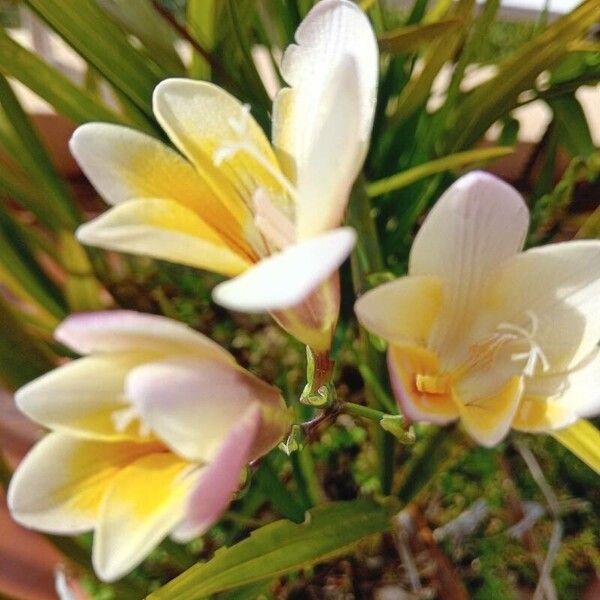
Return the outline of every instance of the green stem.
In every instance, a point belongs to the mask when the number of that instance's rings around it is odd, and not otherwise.
[[[351,257],[352,277],[355,293],[359,295],[368,289],[368,274],[384,271],[384,266],[377,231],[371,213],[370,201],[365,191],[364,182],[360,179],[354,186],[348,210],[347,223],[355,228],[358,234],[357,246]],[[382,493],[386,495],[390,494],[393,473],[394,451],[395,440],[392,435],[377,426],[374,430],[374,436],[378,457],[378,470]],[[360,326],[360,350],[362,357],[361,363],[367,366],[376,379],[382,379],[386,376],[383,355],[370,345],[368,333]],[[378,410],[383,407],[374,390],[365,380],[365,390],[367,402],[371,407]]]
[[[374,409],[365,406],[350,402],[344,402],[341,406],[341,410],[346,413],[351,415],[360,417],[368,419],[374,421],[378,423],[386,414],[381,411]]]
[[[398,495],[401,501],[406,504],[412,501],[432,483],[441,470],[445,470],[461,456],[468,447],[463,436],[456,425],[448,427],[436,427],[430,434],[424,445],[414,454],[407,466],[405,476],[398,491]]]
[[[262,460],[254,476],[260,490],[271,502],[275,508],[283,516],[295,522],[299,522],[303,521],[305,512],[309,507],[301,505],[279,478],[278,472],[273,466],[271,457],[267,455]]]

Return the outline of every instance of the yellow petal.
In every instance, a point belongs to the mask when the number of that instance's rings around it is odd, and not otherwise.
[[[495,394],[487,397],[478,399],[465,404],[453,389],[453,398],[459,411],[462,422],[470,436],[478,443],[484,446],[489,447],[496,445],[507,433],[518,407],[524,388],[523,377],[514,376]]]
[[[591,423],[585,419],[581,419],[576,423],[567,428],[553,433],[553,436],[562,444],[597,473],[600,474],[600,431]]]
[[[361,296],[355,305],[355,311],[359,320],[366,329],[392,343],[410,342],[419,345],[425,345],[434,322],[438,315],[442,299],[442,286],[440,278],[432,276],[407,276],[379,286]]]
[[[224,90],[211,83],[184,79],[169,79],[160,83],[155,90],[153,100],[154,111],[157,119],[172,141],[189,159],[220,199],[242,224],[248,221],[248,210],[253,192],[260,186],[275,197],[282,195],[282,186],[268,173],[269,169],[280,171],[277,160],[267,139],[259,126],[239,101]],[[268,166],[266,170],[248,151],[239,147],[240,141],[250,144]]]
[[[512,427],[518,430],[530,432],[549,432],[573,424],[578,418],[575,412],[572,411],[567,404],[541,397],[531,396],[525,395],[522,400],[512,422]]]
[[[129,406],[124,400],[125,380],[130,370],[149,360],[156,359],[158,354],[139,352],[121,352],[110,355],[102,355],[86,357],[64,365],[31,382],[19,390],[16,395],[16,402],[20,410],[32,419],[49,428],[79,437],[98,440],[139,439],[138,426],[136,421],[122,431],[116,431],[113,418],[116,412],[125,409]]]
[[[127,442],[106,442],[83,440],[59,433],[51,433],[35,445],[18,467],[11,480],[8,492],[8,503],[13,519],[28,527],[56,534],[70,534],[91,530],[97,522],[98,509],[109,484],[121,469],[145,454],[156,450],[156,444],[142,444]]]
[[[112,124],[98,123],[89,123],[78,128],[70,141],[70,149],[89,180],[109,204],[116,204],[138,198],[165,198],[173,200],[195,212],[201,219],[224,238],[235,244],[243,235],[243,223],[236,219],[189,162],[156,139],[128,128]]]
[[[459,413],[455,404],[452,400],[449,391],[437,393],[428,393],[417,390],[417,375],[426,375],[436,376],[440,374],[440,367],[439,360],[436,354],[424,348],[408,344],[391,344],[388,350],[388,365],[391,385],[397,401],[404,414],[412,421],[423,421],[441,424],[446,424],[457,418]]]
[[[102,215],[80,227],[77,232],[78,239],[83,243],[107,249],[135,254],[139,254],[212,271],[229,276],[240,274],[252,264],[249,260],[232,251],[225,242],[192,211],[173,201],[161,199],[143,199],[127,201],[116,206]]]
[[[196,479],[190,475],[190,464],[169,452],[148,454],[125,467],[113,478],[104,496],[98,515],[93,546],[92,559],[95,571],[102,580],[110,582],[120,578],[140,563],[185,516],[185,501]]]

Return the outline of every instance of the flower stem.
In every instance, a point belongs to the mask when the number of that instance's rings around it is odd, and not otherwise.
[[[377,422],[379,422],[386,414],[381,411],[374,409],[361,405],[350,402],[346,402],[342,404],[342,411],[348,414],[355,416],[361,417]]]
[[[384,271],[384,266],[377,231],[371,213],[370,201],[366,193],[362,178],[355,184],[349,205],[347,221],[358,233],[357,245],[351,257],[352,277],[355,292],[358,296],[368,290],[368,276],[372,273]],[[368,333],[360,326],[360,350],[362,357],[361,364],[365,365],[373,376],[371,381],[365,381],[365,391],[368,404],[375,409],[385,409],[377,395],[377,391],[372,387],[372,380],[383,380],[385,376],[385,368],[383,357],[370,343]],[[377,447],[379,476],[382,494],[390,494],[393,474],[394,450],[395,442],[393,436],[379,427],[375,427],[374,432],[375,443]]]

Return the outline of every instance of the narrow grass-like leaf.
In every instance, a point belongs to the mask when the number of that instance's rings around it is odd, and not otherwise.
[[[216,38],[216,18],[217,4],[216,0],[188,0],[187,7],[187,21],[188,29],[190,33],[206,51],[210,52],[214,46]],[[198,52],[194,52],[189,70],[190,76],[199,79],[210,80],[211,76],[211,68],[208,62]]]
[[[600,431],[591,423],[587,420],[581,419],[573,425],[567,428],[553,432],[553,437],[569,450],[598,474],[600,474]]]
[[[435,41],[439,36],[444,35],[459,28],[463,24],[462,20],[454,18],[440,21],[424,25],[412,25],[398,28],[385,33],[377,39],[381,50],[395,54],[405,53],[414,51],[424,44]]]
[[[73,84],[68,78],[16,42],[0,27],[0,70],[4,75],[13,77],[19,81],[50,104],[58,111],[74,122],[78,124],[94,120],[118,123],[124,122],[123,118],[98,101],[97,97]]]
[[[454,154],[430,161],[389,177],[368,184],[366,188],[368,196],[375,197],[405,187],[415,182],[435,174],[464,167],[476,163],[506,156],[514,152],[512,147],[490,147],[488,148],[480,148]]]
[[[570,94],[548,100],[548,103],[554,114],[555,125],[560,143],[565,147],[572,157],[578,157],[587,158],[597,150],[591,136],[590,128],[583,108],[574,94]]]
[[[0,294],[0,380],[11,389],[16,389],[54,367],[52,355],[28,333],[24,325],[15,315],[12,309]]]
[[[305,523],[298,524],[285,520],[277,521],[254,531],[250,537],[231,547],[218,550],[213,558],[206,563],[196,565],[157,591],[149,595],[149,600],[194,600],[207,597],[218,592],[276,577],[348,552],[358,542],[368,536],[386,531],[389,527],[390,509],[367,499],[346,502],[338,502],[321,506],[310,511]]]
[[[563,56],[570,43],[579,38],[600,16],[600,6],[596,0],[587,0],[573,11],[553,23],[544,31],[499,64],[496,76],[477,87],[461,102],[454,119],[456,125],[448,134],[448,145],[451,150],[456,151],[470,146],[485,133],[489,126],[506,114],[517,105],[519,94],[534,87],[536,79],[543,70],[550,67]]]
[[[148,117],[152,118],[151,101],[152,92],[157,83],[168,75],[129,43],[126,35],[101,9],[93,0],[26,0],[27,4],[77,51],[86,60],[95,67],[108,81],[132,100]]]
[[[34,179],[40,190],[47,198],[47,204],[45,208],[48,218],[65,227],[74,227],[78,222],[78,214],[67,186],[55,169],[33,126],[18,101],[13,91],[5,77],[0,74],[0,142],[11,156],[28,175]]]

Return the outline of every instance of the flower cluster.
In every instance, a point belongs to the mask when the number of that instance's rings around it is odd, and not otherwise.
[[[148,136],[120,126],[92,122],[77,129],[70,147],[85,174],[112,208],[79,229],[78,238],[88,245],[158,258],[211,271],[232,278],[213,289],[216,303],[245,312],[269,312],[283,328],[321,356],[328,354],[340,307],[338,268],[351,252],[356,236],[351,228],[341,226],[350,191],[366,157],[375,108],[378,65],[377,41],[366,15],[349,0],[322,0],[309,12],[282,59],[281,72],[288,85],[274,99],[271,144],[245,106],[219,87],[206,82],[172,79],[157,85],[153,112],[177,151]],[[35,529],[68,535],[94,530],[93,565],[102,580],[114,581],[136,566],[168,534],[180,542],[200,535],[219,518],[243,479],[245,466],[274,448],[292,425],[280,392],[237,365],[231,355],[204,336],[166,318],[121,311],[73,315],[56,330],[56,340],[83,356],[26,385],[15,396],[21,411],[50,430],[19,466],[9,488],[8,501],[15,520]],[[445,424],[458,419],[477,442],[490,447],[503,439],[511,427],[530,432],[551,431],[600,412],[600,242],[568,242],[522,252],[530,214],[516,190],[490,175],[476,171],[457,180],[436,204],[417,233],[407,275],[369,291],[356,301],[355,310],[361,325],[386,341],[390,381],[401,413],[409,420]]]

